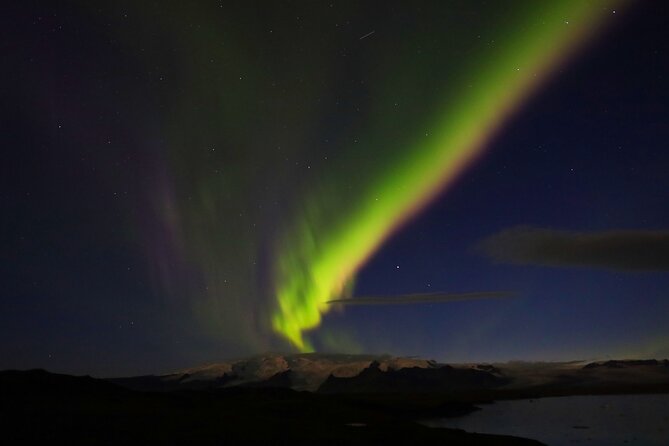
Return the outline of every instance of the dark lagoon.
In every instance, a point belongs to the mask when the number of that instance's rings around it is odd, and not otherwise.
[[[458,428],[470,432],[511,435],[535,439],[551,446],[558,446],[579,444],[604,446],[629,445],[669,446],[669,394],[650,394],[648,395],[617,395],[556,397],[527,400],[517,400],[501,401],[480,406],[482,410],[457,418],[428,420],[424,424],[434,427]]]

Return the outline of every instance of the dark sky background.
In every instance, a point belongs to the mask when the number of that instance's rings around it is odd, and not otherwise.
[[[424,128],[477,64],[466,62],[486,57],[480,40],[502,41],[508,34],[537,38],[530,28],[515,27],[514,15],[532,2],[281,2],[271,5],[248,2],[92,2],[29,1],[5,7],[1,17],[3,65],[0,86],[0,144],[4,161],[0,165],[0,369],[41,367],[56,371],[104,376],[160,372],[235,356],[294,349],[271,325],[276,310],[275,273],[285,254],[291,230],[308,220],[315,243],[348,223],[366,183],[402,162],[412,137]],[[306,332],[316,350],[417,355],[444,361],[552,360],[669,356],[669,150],[669,65],[666,4],[650,1],[609,8],[603,28],[582,43],[574,56],[560,62],[485,145],[485,152],[430,204],[391,235],[358,271],[353,297],[431,292],[514,291],[516,298],[432,304],[353,306],[325,313],[320,326]]]

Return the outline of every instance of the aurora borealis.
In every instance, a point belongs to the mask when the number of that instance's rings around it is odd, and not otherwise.
[[[448,91],[433,116],[428,116],[419,134],[404,141],[405,147],[390,143],[380,167],[374,166],[356,192],[357,196],[343,207],[334,205],[327,199],[342,189],[341,179],[333,179],[333,185],[317,185],[315,195],[304,198],[304,214],[297,217],[297,221],[279,247],[277,290],[280,312],[274,315],[273,327],[301,350],[312,350],[303,338],[303,331],[317,327],[330,299],[340,297],[357,271],[394,229],[420,209],[437,193],[456,177],[474,156],[480,151],[503,120],[549,71],[607,15],[611,13],[614,2],[597,2],[565,1],[544,5],[519,5],[507,27],[498,31],[503,38],[496,40],[494,50],[474,46],[472,60],[466,60],[456,69],[464,74],[453,76],[458,80],[447,86]]]
[[[535,238],[525,236],[524,228],[534,228],[551,250],[572,249],[550,238],[575,234],[635,234],[644,240],[663,240],[669,221],[666,205],[666,64],[659,5],[628,0],[347,2],[330,1],[242,2],[203,0],[190,2],[33,2],[13,5],[3,19],[7,39],[3,146],[10,148],[4,172],[4,298],[2,336],[26,341],[0,343],[0,352],[17,363],[38,366],[48,359],[64,370],[98,370],[102,373],[132,373],[271,351],[335,351],[436,356],[443,360],[567,358],[664,349],[669,333],[657,321],[669,308],[663,293],[669,283],[661,264],[664,251],[635,263],[644,267],[597,270],[613,254],[619,263],[644,248],[612,253],[609,245],[599,246],[596,263],[581,260],[577,252],[535,253]],[[332,305],[327,302],[364,297],[422,297],[408,305]],[[494,296],[511,291],[513,299],[428,299],[424,296]],[[518,234],[525,244],[517,255],[504,234]],[[484,239],[499,243],[488,251],[478,249]]]

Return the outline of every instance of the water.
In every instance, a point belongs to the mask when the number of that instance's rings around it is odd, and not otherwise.
[[[510,435],[536,439],[550,446],[561,446],[566,445],[611,446],[620,445],[669,446],[669,394],[652,394],[650,395],[617,395],[556,397],[528,400],[499,401],[493,404],[481,405],[482,410],[457,418],[429,420],[423,424],[434,427],[456,428],[471,432]]]

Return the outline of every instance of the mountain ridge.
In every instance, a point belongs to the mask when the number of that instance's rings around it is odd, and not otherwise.
[[[150,375],[137,377],[113,378],[108,381],[136,390],[165,391],[225,388],[237,386],[254,387],[284,387],[299,391],[330,393],[345,392],[469,392],[473,391],[488,392],[493,390],[500,395],[516,392],[529,392],[553,394],[619,391],[624,393],[657,391],[662,392],[669,388],[669,361],[665,359],[551,362],[529,362],[446,364],[432,360],[413,357],[399,357],[387,355],[305,354],[284,354],[272,353],[189,368],[165,375]]]

